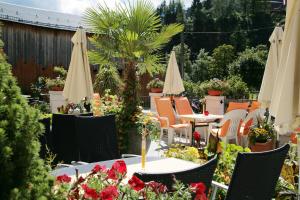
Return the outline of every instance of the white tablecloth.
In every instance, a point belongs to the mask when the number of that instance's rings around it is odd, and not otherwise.
[[[179,159],[173,158],[147,157],[145,169],[143,172],[150,173],[156,173],[154,174],[165,173],[176,172],[188,170],[200,166],[200,165],[195,163]],[[63,168],[52,171],[51,175],[56,176],[66,174],[72,177],[74,177],[76,173],[75,170],[77,167],[79,174],[84,176],[90,172],[96,164],[105,165],[109,169],[116,160],[110,160],[108,161],[99,162],[83,165],[81,165]],[[136,172],[142,171],[141,166],[141,157],[134,157],[130,158],[120,159],[124,160],[127,166],[127,177],[129,178]]]

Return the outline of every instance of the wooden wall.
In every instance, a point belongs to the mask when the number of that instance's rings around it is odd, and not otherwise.
[[[39,76],[53,77],[53,66],[63,66],[67,69],[69,66],[72,49],[71,39],[75,32],[71,31],[47,28],[5,21],[2,21],[2,39],[5,45],[4,50],[8,57],[8,61],[12,66],[13,73],[17,78],[19,84],[24,91],[28,91],[30,84],[36,81]]]
[[[30,89],[30,85],[36,81],[39,76],[54,77],[53,70],[53,66],[63,66],[68,69],[71,57],[73,43],[71,43],[71,39],[75,32],[71,31],[47,28],[29,25],[6,21],[2,21],[2,39],[4,43],[4,50],[12,67],[13,74],[17,77],[18,82],[24,93],[28,93]],[[148,90],[145,88],[150,79],[148,75],[141,76],[141,88],[140,95],[144,96],[148,96]],[[91,70],[93,79],[97,72],[92,69]],[[88,48],[92,47],[89,43]]]

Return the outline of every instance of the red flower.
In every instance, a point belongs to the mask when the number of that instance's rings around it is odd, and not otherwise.
[[[79,184],[85,181],[85,179],[81,176],[80,176],[77,181],[78,185]]]
[[[198,142],[200,142],[200,139],[201,137],[199,132],[195,131],[193,135],[194,135],[194,139]]]
[[[98,164],[96,164],[92,170],[92,174],[93,172],[94,174],[99,172],[100,170],[102,172],[106,170],[106,167],[105,166],[101,166]]]
[[[101,191],[100,196],[101,200],[112,200],[118,198],[118,191],[116,186],[109,186],[105,188]]]
[[[157,194],[162,193],[166,193],[167,191],[167,187],[161,183],[156,182],[154,181],[150,181],[152,182],[148,182],[147,185],[148,186]]]
[[[205,184],[201,182],[197,183],[192,183],[191,185],[192,189],[196,194],[195,200],[207,200],[207,197],[205,193],[206,189],[206,188]]]
[[[65,174],[62,175],[57,177],[56,180],[61,183],[69,183],[71,181],[71,177],[70,177]]]
[[[113,164],[111,168],[108,172],[108,178],[115,180],[118,179],[118,174],[121,174],[123,177],[127,172],[127,168],[125,162],[123,160],[119,160],[117,161]]]
[[[128,183],[134,190],[138,191],[142,190],[145,186],[144,182],[135,176],[131,176],[133,177],[128,181]]]
[[[82,187],[84,191],[84,198],[88,198],[95,199],[99,198],[99,195],[96,190],[87,186],[87,184],[82,184]]]

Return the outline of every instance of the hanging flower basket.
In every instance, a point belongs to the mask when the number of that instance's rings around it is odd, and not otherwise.
[[[208,94],[211,96],[220,96],[223,92],[219,90],[208,90]]]

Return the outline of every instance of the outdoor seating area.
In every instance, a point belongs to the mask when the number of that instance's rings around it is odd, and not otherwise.
[[[300,0],[277,1],[254,0],[250,2],[239,0],[205,0],[175,1],[127,0],[118,2],[74,0],[72,14],[51,10],[50,6],[58,6],[56,1],[46,9],[42,3],[0,2],[1,21],[0,64],[0,199],[17,200],[140,200],[300,200],[300,194],[300,83],[298,75],[300,70]]]

